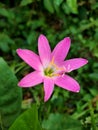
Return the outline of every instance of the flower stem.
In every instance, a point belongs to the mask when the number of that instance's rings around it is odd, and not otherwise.
[[[92,130],[97,130],[96,127],[96,125],[94,117],[94,110],[92,106],[92,102],[90,100],[89,105],[89,107],[91,118]]]

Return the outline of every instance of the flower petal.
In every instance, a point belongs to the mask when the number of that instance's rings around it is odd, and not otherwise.
[[[80,91],[80,87],[77,81],[70,77],[71,76],[65,75],[61,77],[60,77],[55,80],[55,84],[58,86],[59,86],[64,89],[66,89],[73,92],[79,92]]]
[[[44,90],[45,94],[44,99],[45,102],[49,99],[52,94],[54,87],[54,80],[50,78],[46,77],[44,79]]]
[[[41,34],[38,39],[38,49],[41,60],[43,65],[46,66],[50,61],[51,54],[51,50],[47,39],[44,35]]]
[[[33,68],[37,70],[40,70],[41,65],[42,67],[39,56],[32,51],[25,49],[17,49],[16,51],[19,56],[29,65]]]
[[[35,71],[33,72],[32,72],[25,76],[18,84],[18,86],[23,87],[30,87],[34,86],[43,82],[43,77],[42,77],[40,72],[36,71]]]
[[[89,62],[85,59],[81,58],[75,58],[73,59],[72,59],[64,61],[62,66],[66,67],[65,68],[65,71],[68,72],[70,72],[79,68],[83,66]]]
[[[57,44],[52,53],[52,57],[54,57],[54,59],[56,62],[63,61],[67,55],[69,50],[71,41],[69,37],[67,37],[65,38]]]

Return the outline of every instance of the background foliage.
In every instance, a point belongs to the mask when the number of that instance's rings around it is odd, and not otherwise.
[[[15,1],[11,0],[4,0],[6,1],[1,0],[0,5],[0,56],[4,58],[7,63],[12,71],[19,79],[31,71],[33,70],[30,68],[17,56],[16,51],[17,48],[26,48],[32,50],[37,53],[37,41],[38,37],[41,33],[47,36],[50,42],[51,48],[52,46],[52,50],[56,44],[62,39],[67,36],[71,37],[72,42],[70,52],[67,57],[67,59],[77,57],[83,57],[88,59],[89,63],[84,67],[80,69],[70,73],[70,75],[74,77],[80,84],[82,90],[78,94],[65,91],[57,87],[55,87],[54,93],[50,100],[46,103],[41,103],[43,95],[42,85],[38,85],[37,87],[28,89],[23,89],[23,97],[22,106],[21,110],[28,108],[31,104],[35,102],[40,105],[39,109],[39,119],[42,124],[43,128],[47,130],[61,130],[63,124],[62,122],[65,122],[65,126],[62,128],[66,128],[66,130],[77,130],[79,124],[81,130],[87,130],[93,128],[94,130],[98,128],[98,119],[97,121],[98,113],[98,87],[97,89],[98,83],[98,16],[98,0],[86,0],[88,1],[82,0],[19,0]],[[50,123],[57,119],[62,118],[61,123],[57,126]],[[2,76],[2,66],[0,69],[0,80]],[[1,90],[3,85],[0,85],[0,98],[2,93]],[[5,81],[9,79],[5,75]],[[66,122],[68,116],[70,120]],[[0,109],[3,107],[0,103]],[[67,127],[69,121],[69,129]],[[75,126],[72,125],[77,122]],[[63,121],[63,116],[65,117]]]

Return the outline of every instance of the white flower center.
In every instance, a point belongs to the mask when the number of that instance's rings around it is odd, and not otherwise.
[[[54,62],[54,56],[48,66],[44,69],[44,72],[45,76],[51,77],[62,76],[64,75],[65,71],[65,67],[58,67]]]

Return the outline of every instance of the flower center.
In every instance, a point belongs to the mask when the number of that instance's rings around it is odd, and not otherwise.
[[[54,56],[46,69],[45,67],[44,74],[49,77],[53,77],[57,76],[64,75],[65,71],[64,68],[61,68],[57,66],[54,62]]]
[[[51,68],[47,68],[44,70],[44,74],[47,76],[52,77],[54,70]]]

